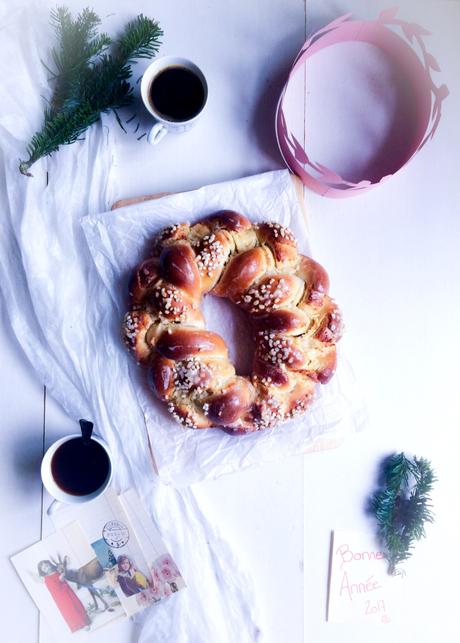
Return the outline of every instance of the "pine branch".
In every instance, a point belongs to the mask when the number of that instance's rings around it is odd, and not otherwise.
[[[74,143],[86,130],[91,125],[99,119],[99,114],[97,114],[89,103],[84,103],[77,106],[73,112],[61,112],[53,115],[51,112],[46,112],[44,125],[41,131],[36,133],[32,138],[27,149],[29,156],[29,160],[21,162],[19,168],[22,174],[28,176],[32,176],[28,170],[39,158],[49,155],[58,150],[61,145]]]
[[[97,28],[100,23],[99,17],[91,10],[86,8],[74,21],[67,7],[59,7],[51,13],[51,21],[59,41],[59,48],[52,48],[51,55],[55,68],[52,76],[55,81],[53,95],[50,103],[52,112],[56,112],[60,109],[74,108],[78,100],[79,77],[92,60],[103,52],[112,42],[110,37],[106,34],[97,35]]]
[[[160,43],[159,39],[163,34],[157,22],[140,14],[137,18],[128,24],[124,33],[117,43],[116,52],[117,57],[125,63],[132,63],[138,58],[152,58],[158,51]]]
[[[103,54],[100,58],[99,63],[86,68],[81,77],[81,82],[79,87],[80,93],[80,100],[90,102],[97,111],[103,112],[124,107],[132,103],[133,99],[133,91],[131,86],[128,82],[132,74],[130,67],[126,64],[122,64],[110,54]]]
[[[392,574],[398,573],[395,567],[410,557],[416,542],[425,536],[425,524],[434,520],[431,508],[430,494],[436,478],[429,461],[423,458],[410,460],[402,453],[390,455],[382,464],[380,480],[382,488],[374,493],[370,502],[370,508],[377,522],[377,534],[380,542],[384,547],[389,566],[388,571]]]
[[[51,12],[51,21],[59,43],[51,52],[54,69],[49,71],[54,85],[52,97],[46,110],[42,129],[33,136],[27,148],[29,160],[20,162],[19,171],[30,177],[29,169],[38,159],[57,151],[61,145],[71,144],[80,138],[89,126],[98,121],[102,113],[114,111],[117,121],[121,123],[116,110],[129,105],[133,102],[133,90],[129,82],[132,75],[131,65],[139,58],[153,57],[158,50],[162,31],[157,22],[141,15],[127,25],[121,37],[114,44],[108,34],[98,34],[99,18],[91,9],[86,8],[74,20],[68,8],[60,7]]]

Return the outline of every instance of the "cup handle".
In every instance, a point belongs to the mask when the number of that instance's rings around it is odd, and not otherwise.
[[[48,516],[50,516],[56,512],[62,505],[64,503],[62,503],[57,500],[53,500],[53,501],[49,506],[46,513],[47,513]]]
[[[164,138],[168,131],[162,124],[158,122],[151,129],[149,133],[147,138],[148,142],[152,145],[156,145]]]

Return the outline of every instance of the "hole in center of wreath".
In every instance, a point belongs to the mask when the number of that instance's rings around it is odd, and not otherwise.
[[[234,365],[238,375],[249,375],[252,370],[252,366],[254,350],[253,345],[253,337],[251,323],[248,314],[242,311],[234,304],[226,299],[210,295],[207,295],[204,299],[201,309],[206,323],[206,329],[214,332],[220,335],[225,341],[229,350],[230,359]]]

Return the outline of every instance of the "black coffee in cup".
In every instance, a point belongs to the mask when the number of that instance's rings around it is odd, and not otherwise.
[[[160,71],[153,79],[150,86],[149,97],[154,110],[164,119],[176,122],[187,121],[198,115],[204,106],[206,99],[206,90],[200,77],[193,71],[185,66],[173,65]]]
[[[55,482],[61,490],[70,495],[81,496],[89,495],[102,487],[110,474],[111,463],[106,451],[96,440],[83,441],[82,437],[76,437],[65,442],[58,447],[51,459],[51,473]]]

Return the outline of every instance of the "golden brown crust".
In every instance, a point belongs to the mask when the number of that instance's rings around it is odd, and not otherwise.
[[[207,401],[206,414],[211,422],[218,426],[231,426],[238,422],[241,416],[248,412],[255,396],[255,393],[252,386],[245,378],[237,376],[222,392],[213,396]]]
[[[323,267],[312,259],[301,254],[299,268],[297,272],[298,276],[303,279],[306,285],[303,304],[318,307],[322,305],[329,290],[329,279],[327,274]]]
[[[201,281],[200,274],[195,259],[195,255],[189,244],[180,242],[175,245],[168,246],[162,249],[159,260],[159,273],[161,278],[165,281],[170,283],[174,286],[185,291],[191,296],[199,299],[201,290]]]
[[[131,308],[123,324],[125,340],[139,362],[150,367],[153,388],[177,421],[186,427],[199,428],[222,427],[236,434],[274,427],[280,422],[306,411],[312,402],[317,384],[329,381],[336,367],[336,343],[340,338],[342,330],[340,311],[328,294],[329,280],[326,272],[317,262],[298,253],[296,241],[290,230],[277,223],[252,224],[245,216],[231,210],[221,210],[191,226],[185,223],[168,227],[154,240],[151,257],[139,265],[130,284]],[[229,359],[226,344],[220,336],[205,329],[200,307],[202,295],[208,292],[230,299],[251,316],[255,344],[253,370],[250,377],[239,377]]]
[[[218,335],[210,331],[180,328],[163,332],[156,344],[156,349],[159,354],[164,357],[176,361],[180,361],[192,358],[198,355],[203,356],[209,355],[226,358],[228,353],[226,345],[223,339]]]
[[[140,304],[151,288],[157,283],[159,278],[158,265],[158,260],[150,258],[140,264],[140,265],[132,277],[129,288],[129,292],[133,304]]]
[[[202,220],[203,223],[210,226],[212,230],[223,228],[224,229],[233,232],[240,232],[243,230],[247,230],[252,228],[251,222],[243,215],[231,210],[220,210]]]
[[[263,248],[260,247],[251,249],[237,255],[231,259],[219,282],[213,289],[212,293],[218,296],[227,297],[232,300],[238,299],[240,295],[246,291],[254,282],[266,274],[268,265],[267,256]]]

